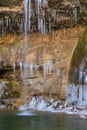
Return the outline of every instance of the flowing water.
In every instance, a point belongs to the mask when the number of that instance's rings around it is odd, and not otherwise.
[[[1,110],[0,115],[0,130],[87,130],[87,120],[85,119],[78,118],[77,116],[72,116],[68,115],[70,116],[63,114],[57,114],[55,113],[56,114],[48,113],[40,113],[40,112],[35,115],[30,114],[30,116],[19,116],[18,117],[17,112],[10,112],[12,111],[8,112],[4,111],[2,112]]]

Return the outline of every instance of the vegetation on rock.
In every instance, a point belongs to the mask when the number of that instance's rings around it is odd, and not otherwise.
[[[78,83],[74,77],[75,72],[76,68],[78,68],[82,65],[82,61],[84,64],[84,61],[87,65],[87,60],[86,55],[87,57],[87,29],[85,26],[85,30],[78,42],[77,47],[76,47],[72,57],[70,69],[69,74],[69,80],[72,84],[73,82],[76,83],[77,82]]]

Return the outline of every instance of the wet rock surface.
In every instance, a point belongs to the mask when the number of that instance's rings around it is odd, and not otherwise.
[[[81,25],[85,25],[87,22],[86,12],[87,12],[86,6],[87,2],[77,0],[71,1],[73,0],[61,0],[63,1],[57,0],[48,0],[48,6],[46,7],[40,7],[42,8],[42,12],[44,11],[45,13],[45,18],[46,26],[48,26],[47,29],[47,31],[49,27],[53,30],[57,30],[61,28],[67,28],[77,26],[80,24]],[[2,28],[0,32],[1,34],[6,33],[7,35],[8,31],[10,33],[22,33],[24,29],[24,2],[23,0],[17,1],[19,0],[13,0],[15,1],[7,0],[9,1],[1,1],[0,4],[0,22],[1,20],[0,28]],[[33,15],[31,16],[30,17],[31,24],[30,33],[34,32],[39,31],[37,25],[38,27],[38,16],[36,12],[37,12],[37,7],[34,0],[33,2],[32,0],[31,5],[34,14],[34,18]],[[8,23],[9,25],[9,26],[7,25]],[[42,13],[41,15],[42,18]]]
[[[13,82],[13,81],[17,82],[19,87],[21,86],[26,87],[26,92],[24,88],[23,92],[25,93],[21,94],[22,99],[26,94],[26,98],[28,98],[35,95],[41,95],[45,94],[49,96],[52,96],[57,95],[57,98],[65,99],[65,90],[69,80],[68,81],[69,69],[72,55],[78,41],[78,39],[81,35],[83,31],[83,29],[78,27],[80,25],[78,24],[85,25],[87,21],[86,14],[86,0],[85,2],[81,1],[63,0],[62,1],[58,0],[49,0],[48,2],[48,6],[43,6],[44,4],[41,6],[41,10],[42,14],[38,15],[37,11],[37,5],[34,0],[30,4],[31,7],[34,15],[31,15],[29,21],[31,25],[28,31],[30,32],[28,36],[29,45],[28,45],[26,61],[27,60],[27,69],[23,62],[24,58],[24,40],[23,36],[24,28],[24,2],[21,0],[20,1],[16,0],[10,1],[12,0],[7,0],[3,2],[2,0],[0,2],[0,75],[1,73],[0,78],[3,79],[7,79],[7,81],[9,81]],[[39,15],[40,20],[45,21],[46,28],[45,26],[39,30],[38,27],[38,17]],[[12,93],[10,93],[11,98],[15,98],[15,92],[12,91]],[[23,69],[28,70],[25,75]],[[40,35],[42,34],[36,32],[41,32],[45,34],[46,35]],[[13,84],[12,83],[12,87],[17,85]],[[72,27],[76,27],[77,28],[72,28]],[[30,74],[27,72],[30,71]],[[70,29],[68,28],[71,27]],[[61,29],[63,30],[58,30]]]
[[[23,70],[20,65],[20,60],[22,63],[23,59],[23,52],[24,42],[23,35],[18,35],[20,36],[14,35],[8,35],[0,37],[0,51],[1,63],[3,62],[3,64],[1,64],[0,73],[0,77],[2,80],[6,80],[12,82],[11,86],[15,87],[15,91],[17,88],[21,88],[21,94],[20,98],[23,99],[23,98],[26,94],[26,99],[28,99],[35,95],[39,96],[42,95],[46,95],[44,96],[49,97],[51,96],[57,99],[65,99],[66,95],[66,87],[68,83],[68,75],[71,62],[72,55],[75,47],[76,47],[78,40],[78,39],[83,31],[83,28],[71,28],[73,29],[68,29],[64,30],[56,31],[50,35],[48,35],[44,36],[38,33],[28,35],[29,45],[28,43],[27,63],[29,68],[26,70],[28,70],[25,76]],[[47,66],[47,70],[44,69],[45,66]],[[49,66],[50,64],[52,68],[51,67],[49,71]],[[25,89],[26,87],[26,91],[24,91]],[[47,61],[52,61],[50,62]],[[31,68],[34,67],[33,69]]]

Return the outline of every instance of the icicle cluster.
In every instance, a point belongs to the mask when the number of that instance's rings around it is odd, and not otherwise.
[[[87,85],[78,85],[72,84],[68,86],[66,90],[66,96],[68,101],[72,101],[73,102],[78,101],[76,102],[80,103],[84,104],[82,103],[87,104]]]
[[[38,13],[37,11],[38,17],[38,29],[42,34],[46,34],[47,32],[46,24],[45,13],[44,9],[41,8],[43,7],[44,8],[48,7],[48,4],[46,0],[43,1],[41,0],[42,1],[38,0]]]
[[[31,63],[29,64],[20,62],[19,64],[20,72],[20,73],[24,72],[28,73],[28,76],[34,76],[34,73],[37,71],[39,71],[39,67],[41,66]],[[43,64],[43,72],[44,76],[48,75],[52,73],[52,61],[47,61],[47,62]],[[15,73],[15,71],[16,66],[14,62],[13,66],[13,70]]]
[[[27,10],[28,8],[27,12],[28,16],[28,20],[29,22],[27,24],[28,28],[28,32],[33,32],[34,30],[38,30],[39,32],[45,35],[45,34],[53,32],[52,31],[52,21],[56,21],[57,17],[57,10],[55,9],[51,9],[53,10],[49,12],[51,12],[48,16],[47,11],[47,10],[49,7],[48,0],[35,0],[35,4],[34,1],[28,0],[27,1],[27,7],[28,5]],[[26,7],[25,10],[26,12]]]
[[[22,18],[11,18],[8,17],[4,18],[0,18],[0,32],[1,34],[5,34],[10,32],[15,34],[16,33],[18,32],[19,33],[23,32],[23,22]]]
[[[49,7],[49,5],[48,0],[35,0],[35,2],[30,0],[27,0],[28,11],[27,12],[29,15],[29,19],[28,17],[29,22],[27,23],[28,25],[28,31],[31,31],[34,32],[32,31],[37,30],[43,34],[51,33],[54,27],[53,25],[55,25],[52,23],[58,22],[58,18],[60,22],[60,20],[65,20],[67,16],[69,17],[70,17],[69,15],[71,14],[69,13],[64,14],[62,12],[60,16],[60,14],[61,10],[59,13],[58,9],[52,8]],[[78,22],[77,18],[78,16],[77,12],[77,8],[75,7],[76,8],[72,9],[72,17],[74,18],[70,19],[71,20],[69,21],[74,20],[74,24],[77,24],[77,20]],[[70,12],[69,10],[66,12]]]
[[[32,27],[32,32],[34,30],[34,26],[32,26],[32,23],[33,21],[31,21],[31,17],[34,21],[36,15],[37,15],[37,27],[38,31],[42,33],[42,34],[46,34],[47,32],[46,22],[45,15],[45,8],[49,7],[48,6],[48,1],[46,0],[35,0],[35,7],[34,8],[30,5],[32,5],[31,0],[29,0],[29,31]]]
[[[49,3],[49,0],[24,0],[24,16],[26,11],[27,15],[21,18],[17,18],[20,16],[16,16],[16,18],[14,15],[1,18],[0,21],[0,33],[2,33],[2,34],[6,32],[9,32],[16,33],[16,31],[21,32],[19,33],[23,32],[23,31],[25,27],[26,24],[27,26],[27,31],[30,32],[38,31],[42,33],[43,34],[51,33],[54,28],[57,27],[58,24],[54,24],[60,22],[61,19],[61,21],[65,20],[64,21],[68,19],[71,25],[71,20],[72,22],[72,23],[76,25],[78,21],[77,19],[78,15],[78,12],[76,7],[72,8],[72,12],[69,8],[65,11],[67,12],[65,14],[61,8],[59,8],[51,7]],[[80,11],[81,13],[81,5],[79,1],[79,0],[74,4],[78,5]],[[27,23],[24,22],[25,18],[26,18]],[[69,17],[71,16],[72,18]]]
[[[21,75],[23,72],[28,73],[28,76],[31,76],[29,77],[34,76],[34,72],[36,65],[30,64],[28,64],[24,63],[24,65],[21,61],[19,64],[20,70]]]
[[[79,101],[77,102],[87,104],[87,71],[86,64],[82,62],[80,67],[75,69],[74,76],[74,81],[72,82],[76,82],[75,83],[68,85],[66,92],[67,98],[67,100],[75,101]]]
[[[52,61],[48,61],[46,62],[45,62],[43,66],[44,76],[48,75],[52,73]]]

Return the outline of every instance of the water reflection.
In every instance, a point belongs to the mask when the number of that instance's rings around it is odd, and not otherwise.
[[[36,115],[32,116],[18,116],[17,117],[16,112],[0,112],[0,130],[87,130],[87,119],[83,119],[79,118],[76,116],[70,116],[63,114],[59,114],[43,113],[37,113]]]
[[[15,115],[20,116],[32,116],[36,115],[34,112],[30,111],[22,111],[24,112],[19,112]]]

